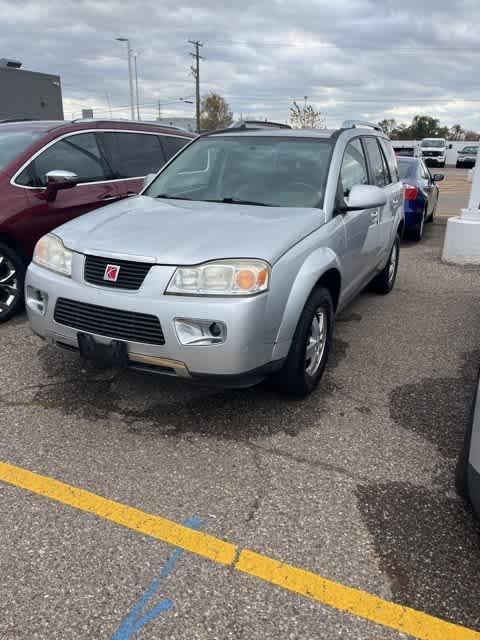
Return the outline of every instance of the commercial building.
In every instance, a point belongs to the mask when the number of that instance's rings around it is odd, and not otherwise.
[[[0,120],[15,119],[64,120],[60,76],[41,73],[21,69],[22,62],[0,58]]]

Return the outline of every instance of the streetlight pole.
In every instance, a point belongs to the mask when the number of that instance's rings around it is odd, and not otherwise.
[[[140,116],[139,95],[138,81],[137,62],[138,52],[134,52],[134,64],[135,86],[136,100],[137,116],[137,120],[141,121],[140,120]]]
[[[132,121],[135,119],[134,102],[134,96],[132,74],[132,64],[131,62],[132,52],[130,44],[130,40],[127,38],[119,37],[115,39],[121,42],[125,42],[127,46],[128,67],[129,79],[130,104],[131,116]]]

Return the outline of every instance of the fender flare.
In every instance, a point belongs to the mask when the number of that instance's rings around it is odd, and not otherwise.
[[[285,357],[288,353],[289,347],[299,320],[300,316],[311,293],[320,280],[330,272],[336,271],[339,281],[339,286],[337,298],[337,303],[341,293],[342,271],[338,257],[329,247],[321,247],[310,253],[303,263],[298,272],[289,294],[275,341],[274,354],[274,360]]]

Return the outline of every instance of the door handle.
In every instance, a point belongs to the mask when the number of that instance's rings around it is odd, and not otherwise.
[[[102,198],[102,200],[112,200],[116,198],[116,196],[111,194],[105,194]]]
[[[380,210],[376,209],[370,212],[370,220],[373,224],[374,223],[378,222],[379,216],[379,211]]]

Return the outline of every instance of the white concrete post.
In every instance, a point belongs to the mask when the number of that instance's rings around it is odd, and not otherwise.
[[[457,264],[476,264],[480,265],[480,157],[476,163],[473,171],[471,192],[467,209],[461,209],[461,216],[449,218],[447,222],[442,258],[446,262]]]

